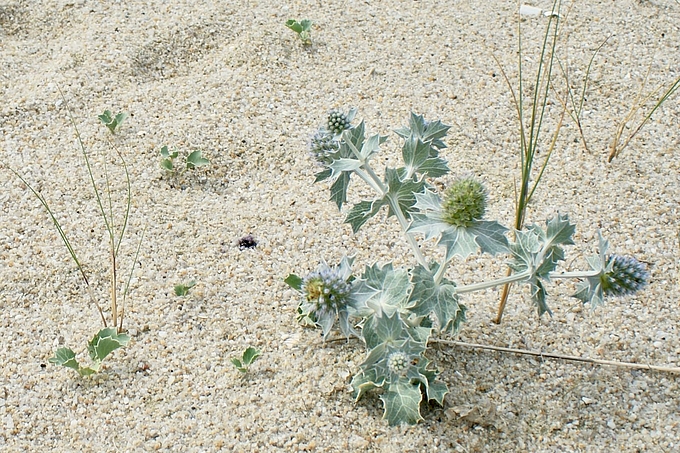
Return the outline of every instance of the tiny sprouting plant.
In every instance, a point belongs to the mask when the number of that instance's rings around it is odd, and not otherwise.
[[[163,146],[160,150],[161,158],[160,166],[171,173],[175,173],[177,169],[174,164],[174,160],[179,156],[179,152],[177,150],[170,152],[167,146]],[[192,170],[198,167],[206,166],[210,164],[210,161],[202,156],[202,152],[199,149],[188,154],[185,160],[185,168],[188,170]]]
[[[196,282],[192,280],[186,283],[180,284],[174,286],[174,292],[176,296],[183,297],[187,296],[192,288],[196,285]]]
[[[99,120],[108,128],[111,134],[115,134],[116,131],[127,117],[128,116],[126,113],[120,112],[114,116],[110,110],[105,110],[102,114],[98,116]]]
[[[381,178],[370,163],[388,137],[380,135],[367,136],[364,122],[352,126],[356,110],[347,112],[333,111],[311,140],[311,154],[322,168],[316,175],[316,182],[330,180],[331,200],[341,209],[345,205],[352,176],[361,180],[377,194],[374,198],[357,202],[346,213],[345,221],[355,233],[386,207],[388,218],[395,218],[413,252],[415,263],[407,269],[395,267],[392,262],[367,264],[361,274],[353,274],[354,257],[343,257],[337,265],[322,260],[316,269],[303,277],[291,273],[284,281],[301,295],[296,318],[303,325],[320,327],[326,340],[336,324],[345,338],[358,337],[366,347],[366,355],[351,383],[357,400],[370,391],[378,391],[384,407],[384,418],[392,425],[417,422],[422,419],[419,407],[423,398],[442,404],[449,387],[438,379],[439,372],[426,356],[429,338],[440,333],[457,334],[465,320],[467,308],[462,304],[461,295],[510,283],[521,283],[529,286],[533,306],[539,316],[551,312],[548,303],[548,283],[556,278],[573,278],[581,281],[574,296],[594,307],[603,303],[605,297],[632,294],[648,284],[649,276],[643,264],[631,257],[608,254],[608,243],[600,235],[599,254],[588,259],[589,271],[560,272],[557,265],[565,259],[565,247],[571,245],[575,228],[566,215],[558,214],[542,226],[534,224],[513,232],[514,240],[508,240],[509,229],[495,221],[486,219],[487,191],[481,182],[473,178],[461,177],[451,180],[445,190],[439,192],[431,182],[450,173],[447,162],[440,156],[449,127],[438,121],[430,122],[412,112],[408,126],[394,131],[403,141],[401,152],[403,166],[395,168],[386,167]],[[467,285],[456,285],[453,264],[478,252],[506,256],[513,273],[505,277]],[[427,256],[425,245],[433,240],[445,252],[439,261]]]
[[[67,105],[68,115],[73,126],[86,167],[92,189],[107,233],[110,252],[110,310],[111,324],[109,324],[102,308],[96,299],[88,278],[72,244],[45,197],[30,184],[16,170],[10,169],[28,188],[44,207],[84,281],[91,302],[97,309],[104,327],[96,333],[87,345],[87,350],[93,365],[85,366],[79,363],[73,350],[67,347],[59,348],[49,362],[76,370],[83,377],[99,372],[103,360],[114,350],[128,345],[130,338],[124,331],[123,326],[125,311],[125,303],[143,238],[143,233],[138,244],[133,263],[126,281],[122,284],[118,273],[120,248],[128,225],[132,199],[130,178],[126,164],[120,152],[116,151],[124,173],[126,186],[125,207],[120,224],[113,214],[113,203],[108,170],[104,166],[105,188],[101,191],[96,184],[92,166],[74,119]],[[100,194],[104,194],[104,200]]]
[[[231,363],[235,366],[237,370],[244,374],[248,372],[250,366],[256,359],[260,357],[261,351],[253,347],[249,347],[245,349],[240,358],[236,357],[230,359]]]
[[[287,27],[297,33],[298,37],[302,40],[303,45],[311,45],[312,43],[311,37],[312,21],[308,19],[304,19],[299,22],[293,19],[289,19],[285,24]]]

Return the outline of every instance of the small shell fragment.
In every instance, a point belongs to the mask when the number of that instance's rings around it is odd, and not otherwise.
[[[525,5],[521,5],[520,8],[519,13],[520,15],[531,16],[538,16],[542,14],[543,13],[542,9],[536,7]]]

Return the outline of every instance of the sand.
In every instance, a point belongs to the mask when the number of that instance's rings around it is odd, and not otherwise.
[[[348,387],[366,353],[358,341],[323,343],[319,331],[296,325],[297,295],[282,282],[290,272],[304,276],[323,258],[335,263],[344,255],[356,254],[355,273],[376,261],[412,267],[414,259],[393,218],[382,213],[354,236],[330,198],[327,184],[312,184],[317,168],[308,154],[309,139],[331,109],[356,107],[369,132],[389,135],[375,168],[398,163],[401,142],[392,131],[405,124],[411,111],[452,126],[443,155],[455,171],[441,180],[446,186],[458,175],[475,175],[489,191],[488,217],[510,226],[514,215],[514,188],[519,166],[517,122],[510,91],[492,54],[517,88],[518,3],[514,2],[431,1],[281,2],[239,1],[108,2],[76,0],[46,2],[1,0],[0,5],[0,312],[0,449],[4,451],[316,451],[455,452],[674,451],[680,446],[679,383],[677,374],[634,370],[438,345],[428,352],[450,389],[443,406],[422,405],[423,422],[415,426],[388,427],[377,394],[355,402]],[[528,222],[542,223],[557,213],[567,213],[578,229],[561,270],[579,270],[597,249],[597,229],[610,240],[612,252],[636,257],[649,265],[652,283],[637,295],[611,299],[594,311],[570,296],[575,282],[550,283],[552,317],[538,318],[526,290],[513,290],[502,325],[493,324],[499,289],[467,295],[468,320],[459,336],[441,338],[585,357],[677,367],[679,363],[679,105],[676,97],[665,104],[619,156],[608,164],[608,146],[647,78],[644,94],[679,78],[680,4],[674,0],[620,1],[565,2],[559,54],[575,92],[580,92],[592,53],[609,37],[593,62],[581,118],[587,149],[574,120],[567,115],[552,158],[528,212]],[[108,311],[108,247],[67,107],[91,157],[97,182],[102,183],[104,163],[110,173],[114,212],[123,208],[124,179],[113,149],[119,149],[129,168],[133,197],[128,230],[120,249],[120,281],[125,281],[143,233],[124,322],[132,338],[129,347],[114,352],[92,379],[47,362],[58,346],[70,346],[85,360],[85,344],[102,325],[83,283],[43,207],[9,168],[15,169],[45,196],[70,238],[87,273],[96,299]],[[453,266],[446,277],[465,284],[502,276],[506,270],[503,257],[474,256]],[[530,86],[547,17],[522,19],[524,73]],[[160,148],[166,145],[183,156],[200,149],[211,165],[169,176],[160,166]],[[565,78],[558,68],[543,130],[547,140],[559,117]],[[228,361],[251,345],[263,354],[244,377]],[[311,46],[306,46],[283,24],[290,18],[314,20]],[[130,114],[114,137],[96,118],[106,109]],[[186,297],[176,297],[172,287],[193,280],[198,282]],[[248,233],[258,240],[256,248],[240,250],[237,240]],[[633,132],[644,115],[644,108],[631,119],[623,138]],[[369,193],[359,183],[349,191],[353,202]],[[437,249],[429,242],[423,248],[433,257]],[[550,10],[550,0],[530,4]]]

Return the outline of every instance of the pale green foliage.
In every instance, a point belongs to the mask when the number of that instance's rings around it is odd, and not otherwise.
[[[248,347],[242,354],[240,358],[236,357],[230,359],[231,363],[235,366],[237,370],[244,374],[248,372],[250,365],[261,355],[261,351],[253,347]]]
[[[196,284],[197,283],[193,280],[183,284],[179,284],[174,286],[174,292],[176,296],[183,297],[188,295],[191,288],[193,288]]]
[[[94,374],[100,370],[102,362],[109,354],[117,349],[128,345],[130,338],[128,335],[120,333],[114,328],[103,328],[87,343],[87,348],[89,356],[92,362],[91,366],[82,366],[76,359],[75,353],[69,348],[60,348],[55,352],[55,356],[49,359],[50,363],[74,369],[82,376],[86,376]]]
[[[311,29],[313,24],[311,20],[307,19],[302,20],[299,22],[293,19],[289,19],[285,24],[288,28],[294,31],[302,41],[304,45],[312,45],[311,34]]]
[[[126,113],[120,112],[114,116],[110,110],[106,110],[100,115],[98,115],[99,120],[107,127],[113,135],[119,127],[128,116]]]
[[[366,346],[367,356],[351,383],[357,400],[369,391],[378,390],[384,405],[384,418],[392,425],[417,422],[422,419],[419,409],[423,396],[442,405],[447,389],[425,355],[430,335],[443,333],[456,334],[465,320],[466,307],[459,302],[462,294],[514,282],[527,283],[532,291],[532,299],[540,314],[548,313],[546,283],[557,277],[587,278],[584,301],[599,290],[589,290],[597,281],[612,294],[629,293],[641,288],[647,277],[633,259],[616,257],[600,266],[611,271],[611,275],[602,272],[555,273],[558,263],[564,259],[563,246],[572,244],[574,228],[566,216],[559,215],[548,221],[544,229],[534,224],[516,233],[516,242],[509,242],[506,236],[509,230],[496,222],[482,219],[486,205],[486,191],[480,183],[460,179],[453,187],[454,203],[443,201],[428,179],[448,174],[449,169],[445,161],[439,156],[448,127],[439,122],[426,122],[422,116],[411,114],[409,126],[395,131],[405,141],[402,147],[403,167],[385,169],[381,179],[369,164],[387,138],[380,135],[366,136],[364,122],[348,129],[342,118],[354,116],[355,110],[346,115],[336,112],[329,122],[318,130],[312,141],[312,155],[325,169],[316,174],[316,181],[331,180],[331,199],[341,210],[346,201],[351,174],[363,180],[377,195],[372,199],[360,201],[349,210],[345,219],[355,233],[387,206],[387,217],[396,217],[418,263],[408,269],[394,267],[392,263],[367,265],[361,275],[355,278],[351,272],[352,259],[345,257],[338,266],[330,266],[323,262],[317,270],[302,278],[291,273],[284,281],[299,293],[302,299],[298,307],[298,321],[304,325],[321,327],[325,339],[337,320],[342,334],[360,338]],[[465,259],[478,252],[494,255],[508,253],[515,275],[473,285],[459,286],[444,276],[449,265],[457,258]],[[442,262],[427,260],[413,234],[422,236],[425,242],[433,238],[446,252]],[[445,211],[453,209],[462,221],[451,222]]]
[[[160,151],[161,157],[162,158],[160,163],[161,167],[174,174],[177,170],[174,164],[174,160],[179,156],[179,152],[177,150],[170,152],[167,146],[163,146]],[[185,169],[192,170],[198,167],[206,166],[210,164],[210,161],[202,156],[202,151],[197,150],[190,153],[185,160]]]

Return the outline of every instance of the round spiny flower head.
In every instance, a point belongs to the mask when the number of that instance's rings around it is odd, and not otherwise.
[[[334,110],[329,113],[327,128],[334,134],[341,134],[345,130],[350,128],[350,123],[349,119],[347,115],[338,110]]]
[[[449,224],[458,227],[467,227],[471,226],[474,220],[478,220],[482,218],[485,212],[486,204],[486,191],[482,184],[470,178],[465,178],[457,181],[446,191],[442,205],[443,220]]]
[[[319,131],[312,137],[310,145],[310,151],[312,155],[317,161],[323,165],[329,165],[333,160],[330,156],[339,149],[339,145],[338,141],[334,139],[332,135],[326,132]]]
[[[600,278],[603,292],[607,295],[621,296],[634,293],[641,289],[648,284],[649,279],[649,275],[644,265],[634,258],[615,255],[611,255],[606,258],[607,269],[612,268],[609,272],[604,273]]]
[[[396,351],[389,355],[387,361],[387,365],[388,369],[391,373],[401,375],[405,375],[410,365],[409,362],[409,358],[404,352],[400,351]]]
[[[343,309],[349,302],[350,284],[342,278],[338,271],[329,267],[327,267],[319,271],[312,272],[303,279],[302,287],[302,291],[307,300],[312,306],[311,312],[319,318],[330,313],[335,313],[339,310]]]

